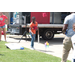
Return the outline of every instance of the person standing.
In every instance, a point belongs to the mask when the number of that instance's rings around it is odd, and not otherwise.
[[[5,20],[8,19],[5,15],[4,16],[2,12],[0,12],[0,42],[1,40],[1,33],[2,29],[3,29],[5,41],[6,41],[6,33],[5,24]]]
[[[64,35],[66,31],[66,35],[63,41],[63,49],[61,62],[66,62],[67,60],[68,55],[70,50],[71,50],[72,47],[73,49],[71,38],[75,33],[73,30],[73,25],[75,22],[75,13],[73,12],[71,12],[71,14],[67,16],[66,17],[64,21],[63,31],[62,29]]]
[[[34,44],[36,32],[38,24],[36,21],[35,17],[32,17],[32,21],[30,25],[29,31],[31,36],[31,48],[29,49],[34,50]]]

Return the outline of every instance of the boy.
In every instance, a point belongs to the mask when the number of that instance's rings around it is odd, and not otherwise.
[[[72,62],[75,62],[75,34],[71,37],[73,48],[73,55]],[[73,30],[75,33],[75,22],[73,25]]]
[[[35,19],[35,17],[32,17],[32,21],[30,25],[29,31],[31,36],[31,50],[34,50],[34,43],[36,32],[38,24]]]

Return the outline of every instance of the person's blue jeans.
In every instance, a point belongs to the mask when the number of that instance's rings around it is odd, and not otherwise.
[[[34,33],[33,36],[31,32],[30,34],[31,36],[31,47],[33,48],[34,47],[35,35]]]

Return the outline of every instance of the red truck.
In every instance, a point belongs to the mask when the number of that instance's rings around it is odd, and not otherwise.
[[[29,29],[29,25],[31,21],[31,18],[34,16],[35,17],[37,22],[38,22],[39,34],[40,37],[41,35],[43,39],[47,40],[51,40],[54,36],[54,34],[57,34],[62,33],[63,24],[64,20],[65,17],[71,13],[68,12],[11,12],[9,13],[10,17],[9,18],[10,22],[8,26],[8,30],[7,28],[8,31],[6,32],[10,32],[12,34],[19,35],[23,35],[23,34],[25,31],[25,29],[28,33]]]

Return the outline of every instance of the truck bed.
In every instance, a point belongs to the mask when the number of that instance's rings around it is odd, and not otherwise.
[[[63,24],[38,24],[38,27],[41,28],[63,28]],[[27,28],[29,28],[29,25],[31,24],[27,24]],[[22,27],[26,27],[26,25],[22,25]]]

